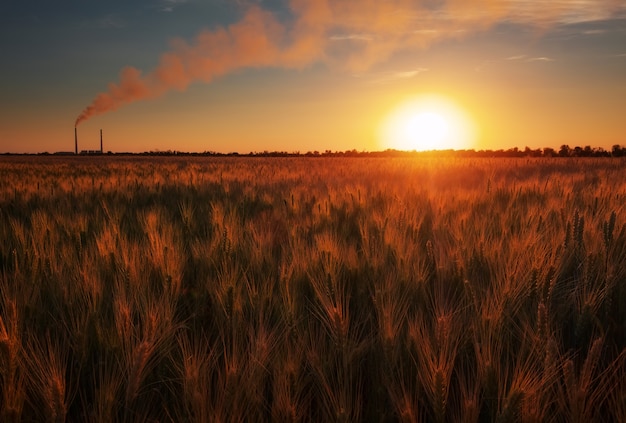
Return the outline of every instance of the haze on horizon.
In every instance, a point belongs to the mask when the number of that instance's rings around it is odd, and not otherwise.
[[[381,129],[403,105],[433,97],[451,105],[437,110],[437,103],[429,103],[412,118],[415,123],[430,115],[434,123],[447,122],[437,133],[467,133],[467,141],[454,147],[480,149],[557,147],[562,144],[610,148],[614,144],[626,145],[626,3],[614,0],[561,0],[551,3],[516,0],[392,0],[383,2],[372,0],[143,0],[130,3],[119,0],[98,4],[74,2],[62,6],[39,0],[8,3],[0,17],[0,51],[4,60],[0,72],[0,152],[72,151],[74,120],[78,123],[81,150],[99,147],[99,128],[105,129],[105,150],[136,152],[154,150],[211,151],[247,151],[378,150],[393,147],[381,135]]]

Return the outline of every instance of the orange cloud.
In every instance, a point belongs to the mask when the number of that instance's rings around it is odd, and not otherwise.
[[[425,47],[440,39],[460,36],[469,32],[484,29],[501,20],[544,27],[557,24],[609,18],[614,13],[626,12],[626,7],[618,0],[558,0],[551,2],[531,2],[524,0],[334,0],[290,0],[289,5],[294,19],[288,22],[280,22],[274,14],[256,6],[250,7],[240,21],[229,26],[200,32],[192,44],[180,39],[173,40],[171,50],[163,54],[156,69],[145,75],[133,67],[123,68],[119,83],[110,84],[107,91],[97,95],[93,101],[77,118],[76,125],[93,116],[114,110],[131,102],[158,97],[170,90],[184,91],[194,81],[210,82],[215,78],[242,68],[269,67],[301,68],[320,61],[330,65],[359,72],[384,60],[398,50]]]

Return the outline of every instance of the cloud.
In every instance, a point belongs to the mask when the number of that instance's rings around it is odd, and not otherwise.
[[[504,60],[508,61],[527,62],[525,63],[538,62],[550,62],[554,61],[554,59],[547,57],[529,57],[525,55],[514,55],[516,56],[511,56],[504,59]]]
[[[157,10],[161,11],[162,12],[170,13],[174,11],[174,9],[180,5],[184,4],[188,2],[188,0],[160,0],[160,1],[157,6]]]
[[[481,72],[495,65],[500,64],[506,62],[512,62],[521,64],[525,63],[542,62],[552,62],[556,60],[550,57],[542,56],[529,57],[528,55],[522,54],[517,54],[505,58],[497,59],[492,59],[484,60],[474,68],[474,72]]]
[[[599,21],[609,19],[616,16],[622,15],[626,11],[626,7],[621,1],[615,0],[553,0],[548,2],[541,0],[513,0],[510,2],[510,9],[507,14],[509,20],[521,23],[526,23],[538,26],[547,27],[557,25],[567,25],[579,23]]]
[[[547,57],[534,57],[526,59],[526,62],[553,62],[554,60],[554,59]]]
[[[332,35],[328,38],[333,41],[371,41],[375,38],[370,34],[342,34],[340,35]]]
[[[93,102],[78,116],[77,124],[93,116],[113,110],[134,101],[155,98],[171,90],[184,90],[194,81],[209,82],[216,78],[242,68],[269,67],[302,68],[321,62],[328,66],[356,73],[368,70],[375,64],[385,62],[394,52],[423,48],[444,39],[463,37],[473,32],[485,30],[500,22],[508,22],[540,28],[606,19],[626,13],[626,6],[616,0],[558,0],[550,2],[535,0],[287,0],[290,13],[275,13],[263,8],[261,2],[247,1],[242,18],[232,25],[201,31],[191,43],[181,39],[173,40],[171,49],[162,55],[157,67],[146,74],[130,66],[121,70],[119,82],[109,84],[108,90],[97,95]],[[159,0],[161,11],[170,12],[188,0]],[[525,61],[551,61],[546,57],[534,57]],[[414,77],[410,72],[401,77]]]
[[[525,55],[514,55],[516,56],[511,56],[506,58],[505,60],[512,61],[517,61],[526,59],[527,56]]]
[[[416,77],[422,73],[426,72],[430,69],[421,67],[415,69],[400,71],[394,71],[378,73],[373,75],[366,75],[370,80],[369,82],[373,84],[386,84],[391,83],[398,80],[410,79]],[[359,75],[359,77],[364,76],[364,75]]]
[[[421,73],[428,71],[428,69],[426,68],[418,68],[418,69],[406,71],[402,71],[394,72],[391,76],[396,79],[401,79],[412,78],[420,74]]]
[[[607,31],[608,30],[596,29],[592,29],[590,30],[586,30],[582,32],[582,34],[587,35],[601,35],[606,33]]]

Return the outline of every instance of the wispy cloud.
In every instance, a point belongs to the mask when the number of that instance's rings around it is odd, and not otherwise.
[[[163,54],[156,68],[146,73],[131,67],[121,70],[119,82],[110,84],[108,90],[99,94],[78,118],[77,123],[96,115],[110,111],[135,101],[155,98],[171,90],[184,90],[194,81],[210,82],[215,78],[243,68],[263,67],[303,68],[319,62],[351,72],[365,72],[376,64],[384,63],[396,52],[424,48],[446,39],[458,38],[494,27],[500,23],[514,23],[516,27],[538,28],[542,32],[576,23],[608,20],[626,16],[626,3],[622,0],[455,0],[284,0],[288,5],[290,13],[278,13],[268,5],[269,1],[247,0],[240,20],[227,26],[202,31],[192,40],[173,40],[171,49]],[[425,69],[416,69],[402,72],[392,72],[378,79],[382,81],[414,77]],[[171,12],[189,0],[155,0],[163,12]],[[545,56],[525,57],[514,60],[522,62],[551,62],[553,58]],[[475,69],[480,70],[491,62],[486,61]]]
[[[425,72],[429,71],[429,68],[419,67],[418,68],[406,70],[392,71],[381,72],[372,74],[357,74],[353,76],[367,79],[368,83],[375,84],[387,84],[392,83],[399,80],[404,80],[413,78]]]
[[[536,62],[551,62],[556,61],[552,58],[543,56],[531,57],[526,56],[528,55],[515,55],[506,58],[503,60],[510,61],[523,62],[527,63]]]
[[[175,8],[179,6],[188,2],[188,0],[160,0],[157,6],[157,9],[162,12],[166,12],[169,13],[173,12]]]
[[[413,31],[412,30],[413,34],[422,35],[436,35],[440,34],[441,30],[434,29],[430,28],[426,29],[418,29]]]
[[[599,29],[589,29],[591,30],[586,30],[582,31],[582,34],[587,35],[599,35],[607,33],[607,30]]]
[[[361,34],[342,34],[332,35],[328,38],[333,41],[370,41],[374,39],[374,37],[370,34],[363,33]]]
[[[543,0],[514,0],[509,3],[510,7],[507,14],[508,19],[519,22],[531,23],[544,26],[563,25],[567,25],[579,23],[599,21],[622,15],[626,12],[626,6],[621,2],[610,0],[554,0],[547,2]]]
[[[554,60],[554,59],[547,57],[531,57],[526,60],[526,62],[553,62]]]
[[[488,59],[484,60],[474,68],[474,71],[481,72],[493,66],[494,67],[500,64],[509,62],[509,63],[513,62],[519,64],[527,63],[546,62],[553,62],[557,60],[551,57],[543,56],[529,56],[525,54],[517,54],[499,59]]]

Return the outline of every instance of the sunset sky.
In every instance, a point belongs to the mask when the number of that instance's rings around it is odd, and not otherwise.
[[[610,148],[614,144],[626,145],[626,1],[616,0],[275,0],[113,0],[97,2],[79,1],[7,0],[0,8],[0,153],[73,151],[75,125],[78,121],[79,149],[99,149],[99,129],[104,129],[104,150],[137,152],[163,150],[230,152],[356,150],[447,148],[492,149],[558,147],[562,144]],[[395,138],[400,131],[409,140],[400,145]],[[434,133],[429,144],[421,138],[425,132]]]

